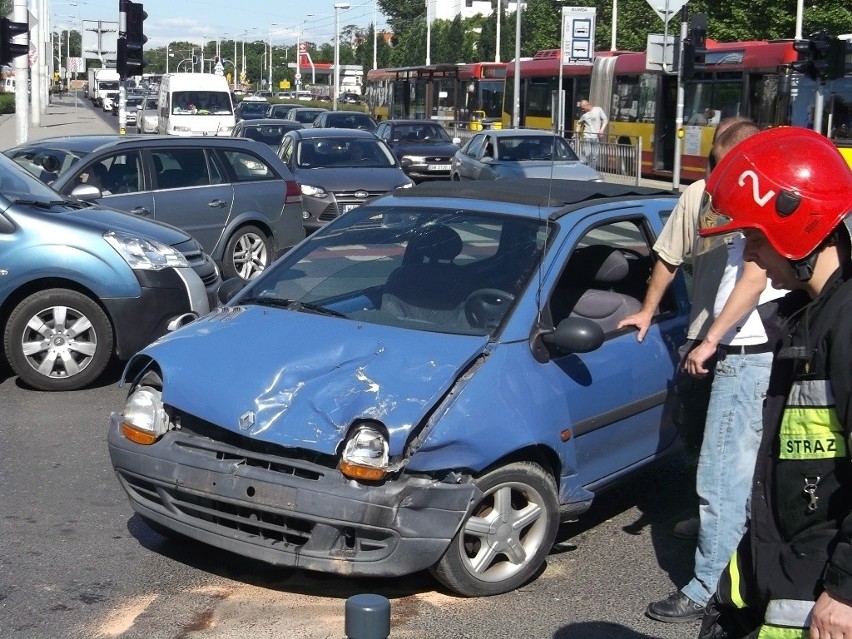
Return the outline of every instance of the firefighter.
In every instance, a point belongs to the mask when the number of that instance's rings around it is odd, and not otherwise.
[[[852,210],[852,172],[830,140],[804,128],[783,127],[761,132],[741,142],[716,166],[707,183],[700,235],[711,241],[726,233],[742,231],[746,238],[744,257],[765,269],[774,287],[792,290],[762,312],[776,330],[777,340],[764,410],[763,433],[752,485],[751,518],[745,535],[721,579],[701,627],[700,638],[819,639],[852,639],[852,400],[852,264],[850,257],[850,226]]]

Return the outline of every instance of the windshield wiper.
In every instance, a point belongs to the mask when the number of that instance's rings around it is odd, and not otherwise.
[[[25,199],[23,198],[13,199],[13,203],[17,204],[33,206],[49,210],[56,206],[65,205],[67,203],[63,200],[58,200],[50,201]]]
[[[291,309],[300,305],[298,300],[266,296],[251,296],[243,299],[239,301],[239,305],[255,304],[263,306],[267,306],[285,308]]]
[[[340,312],[320,305],[301,302],[299,304],[299,310],[306,310],[314,313],[338,317],[347,317],[346,315]]]

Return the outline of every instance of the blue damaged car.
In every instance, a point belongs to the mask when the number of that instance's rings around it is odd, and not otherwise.
[[[397,576],[428,568],[447,588],[469,597],[512,591],[535,576],[545,563],[560,524],[585,512],[599,490],[678,447],[677,436],[665,408],[689,314],[685,283],[679,277],[661,302],[645,341],[638,342],[634,330],[617,328],[620,319],[639,309],[655,259],[651,247],[676,199],[661,191],[596,183],[523,179],[494,182],[427,183],[377,199],[342,216],[306,239],[239,292],[223,307],[149,346],[129,363],[124,376],[130,390],[124,408],[111,416],[108,440],[112,464],[136,512],[155,529],[277,565],[348,575]]]

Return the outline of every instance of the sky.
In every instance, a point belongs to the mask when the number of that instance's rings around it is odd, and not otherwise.
[[[301,39],[321,45],[332,41],[335,28],[334,0],[142,0],[147,16],[143,30],[148,38],[147,47],[161,47],[172,41],[208,42],[216,39],[244,41],[271,40],[273,46],[294,46],[301,32]],[[118,21],[118,0],[47,0],[51,9],[51,22],[55,30],[76,26],[82,20]],[[347,0],[351,8],[339,10],[339,21],[341,29],[349,25],[368,28],[374,19],[375,0]],[[387,25],[381,13],[375,12],[379,30]]]

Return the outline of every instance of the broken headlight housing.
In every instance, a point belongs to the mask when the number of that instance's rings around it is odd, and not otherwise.
[[[149,445],[154,443],[169,430],[169,419],[163,404],[160,390],[147,386],[140,386],[129,395],[121,416],[121,432],[129,440],[142,445]]]
[[[359,425],[351,431],[344,448],[338,468],[344,476],[351,479],[373,481],[381,480],[387,475],[389,464],[389,448],[386,435],[382,430],[372,425]]]

